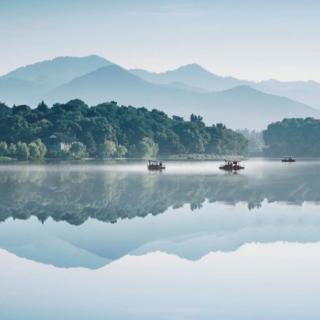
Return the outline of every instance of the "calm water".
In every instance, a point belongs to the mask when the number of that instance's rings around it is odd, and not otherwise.
[[[250,160],[245,163],[247,169],[239,174],[228,174],[218,171],[218,162],[167,162],[167,171],[160,173],[147,173],[145,163],[37,165],[0,165],[0,319],[38,320],[49,319],[137,319],[141,320],[184,319],[250,319],[254,320],[299,319],[319,319],[320,271],[320,161],[303,161],[292,164],[283,164],[277,161]]]

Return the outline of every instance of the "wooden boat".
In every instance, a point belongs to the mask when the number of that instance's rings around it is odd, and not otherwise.
[[[239,165],[240,161],[236,160],[225,160],[225,164],[219,167],[219,169],[227,171],[237,171],[245,169],[245,167]]]
[[[158,170],[160,171],[166,169],[165,165],[160,161],[156,161],[150,160],[149,159],[147,167],[149,171],[150,170]]]
[[[281,161],[285,163],[292,163],[297,161],[295,159],[291,157],[288,157],[281,160]]]

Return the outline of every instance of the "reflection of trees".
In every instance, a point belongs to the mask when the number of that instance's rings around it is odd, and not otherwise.
[[[128,218],[150,214],[156,215],[165,211],[170,207],[177,208],[189,203],[192,210],[200,208],[205,200],[212,202],[218,201],[233,204],[240,202],[246,202],[249,209],[261,207],[262,200],[266,199],[270,202],[282,201],[299,204],[305,201],[320,201],[319,189],[320,185],[319,173],[315,172],[295,171],[283,176],[266,173],[263,178],[249,177],[245,175],[185,175],[161,174],[157,175],[140,173],[108,172],[96,170],[88,171],[74,170],[26,170],[22,168],[21,170],[5,171],[0,172],[0,220],[2,221],[10,217],[21,219],[26,219],[33,215],[44,221],[50,216],[57,221],[63,220],[73,224],[80,224],[90,217],[96,219],[109,222],[115,222],[119,219]]]

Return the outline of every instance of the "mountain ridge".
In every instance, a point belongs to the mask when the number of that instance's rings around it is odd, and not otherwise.
[[[224,76],[218,75],[207,70],[198,64],[190,64],[159,73],[147,71],[142,69],[132,69],[131,71],[146,80],[156,83],[168,84],[177,81],[185,84],[191,87],[198,87],[210,91],[217,91],[226,90],[239,85],[248,85],[263,92],[286,97],[316,108],[320,108],[320,83],[314,80],[302,81],[282,81],[274,79],[255,81],[240,79],[230,76]],[[193,77],[183,78],[187,72],[194,71],[198,74]],[[198,72],[202,72],[202,82],[197,80],[196,76],[200,77]]]
[[[240,80],[230,77],[223,77],[213,74],[197,64],[191,64],[159,74],[137,69],[128,70],[99,56],[92,55],[83,57],[61,57],[44,61],[17,69],[0,78],[0,101],[15,104],[30,104],[34,106],[42,100],[52,103],[63,102],[76,98],[82,99],[90,104],[95,104],[113,100],[126,105],[144,106],[150,109],[154,108],[162,110],[170,115],[177,115],[188,118],[192,112],[201,115],[207,124],[221,122],[233,128],[263,129],[270,122],[281,120],[287,117],[320,117],[320,112],[311,107],[307,104],[296,101],[285,95],[279,94],[274,94],[275,89],[269,87],[276,86],[277,82],[264,82],[265,90],[261,90],[257,84],[246,80]],[[208,90],[213,86],[214,90]],[[316,83],[311,84],[316,87]]]
[[[256,129],[265,127],[269,123],[287,117],[320,116],[320,114],[313,108],[285,97],[281,97],[264,93],[247,85],[242,85],[226,90],[214,92],[195,92],[171,87],[167,85],[152,83],[142,79],[121,67],[114,65],[96,70],[59,87],[47,97],[50,102],[63,101],[79,98],[89,103],[95,104],[113,100],[125,105],[133,105],[159,109],[171,115],[178,115],[187,118],[193,113],[201,114],[207,124],[221,122],[233,128],[243,128],[247,127]]]
[[[5,74],[0,78],[16,78],[26,80],[31,80],[36,82],[41,80],[41,76],[46,72],[45,76],[48,76],[48,73],[57,73],[57,71],[65,71],[65,68],[73,68],[77,66],[83,68],[83,74],[93,70],[93,69],[97,69],[107,64],[111,64],[111,62],[99,56],[95,55],[88,55],[90,56],[78,57],[68,56],[58,57],[51,59],[45,60],[24,66],[17,68],[12,71]],[[79,71],[74,70],[75,76],[74,73],[68,81],[77,76],[79,76]],[[36,78],[40,76],[39,80]]]

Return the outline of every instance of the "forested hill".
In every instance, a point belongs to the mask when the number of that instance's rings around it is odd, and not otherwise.
[[[295,119],[284,119],[283,121],[270,124],[263,133],[263,137],[266,145],[265,154],[269,156],[289,156],[312,157],[320,157],[320,120],[309,118],[302,119],[300,118]]]
[[[240,134],[226,128],[223,124],[219,124],[206,127],[200,116],[191,115],[189,122],[178,116],[169,117],[164,113],[157,110],[149,111],[145,108],[137,108],[130,106],[118,106],[116,102],[105,103],[90,107],[80,100],[72,100],[65,104],[55,104],[50,108],[43,102],[39,104],[37,108],[33,109],[26,105],[14,106],[10,108],[4,104],[0,104],[0,149],[0,155],[21,159],[35,159],[43,157],[64,157],[81,158],[86,156],[103,158],[110,157],[151,157],[159,155],[184,154],[214,154],[223,155],[234,154],[241,155],[247,153],[247,140]],[[52,136],[65,136],[66,142],[72,146],[66,150],[52,151],[47,141]]]

